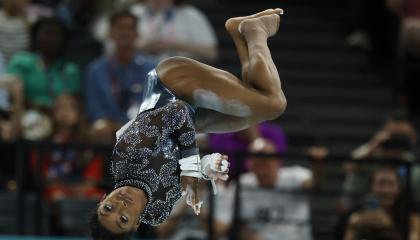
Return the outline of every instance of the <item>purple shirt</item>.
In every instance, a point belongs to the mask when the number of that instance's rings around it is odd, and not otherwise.
[[[246,171],[245,164],[243,159],[238,159],[235,155],[236,152],[242,153],[248,151],[248,147],[250,142],[245,139],[241,138],[238,133],[228,133],[224,134],[209,134],[209,146],[210,150],[224,154],[228,155],[233,175],[236,176],[240,173]],[[272,142],[275,146],[278,154],[285,154],[287,149],[287,139],[286,135],[280,126],[270,123],[262,123],[257,126],[262,137]]]

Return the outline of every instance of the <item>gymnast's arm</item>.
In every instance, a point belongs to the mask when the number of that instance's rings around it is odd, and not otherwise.
[[[198,149],[195,137],[196,133],[195,126],[192,118],[187,108],[183,103],[179,102],[176,106],[176,110],[182,113],[182,118],[178,119],[179,123],[177,127],[173,133],[171,137],[175,142],[180,150],[181,158],[185,158],[197,155],[199,154],[199,149]]]
[[[216,153],[207,155],[200,159],[199,153],[195,137],[195,127],[190,113],[186,106],[180,102],[176,106],[176,111],[181,112],[182,119],[177,119],[179,123],[172,136],[174,140],[177,144],[181,153],[181,158],[179,161],[181,170],[182,170],[181,174],[182,194],[186,196],[186,201],[193,209],[197,216],[200,212],[200,208],[203,202],[201,201],[198,193],[199,187],[199,180],[202,179],[209,180],[212,182],[214,194],[217,192],[215,183],[216,179],[227,180],[228,167],[227,156]]]
[[[197,157],[199,160],[199,151],[196,143],[195,134],[196,134],[193,120],[188,110],[186,105],[180,102],[176,106],[176,111],[182,112],[182,119],[176,119],[180,121],[178,125],[171,137],[177,145],[180,151],[181,159],[184,159],[190,157]],[[199,178],[187,176],[181,176],[182,192],[183,196],[189,192],[189,199],[187,195],[187,204],[193,207],[194,210],[197,216],[201,205],[198,196],[198,192]]]

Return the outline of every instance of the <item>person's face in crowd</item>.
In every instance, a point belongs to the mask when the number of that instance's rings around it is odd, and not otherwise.
[[[60,128],[69,128],[73,127],[77,125],[80,119],[78,102],[77,101],[75,97],[68,95],[62,95],[57,98],[54,105],[53,111],[53,115],[55,123],[59,125]]]
[[[381,207],[388,208],[393,206],[397,198],[400,193],[400,182],[398,177],[396,171],[389,169],[383,169],[375,172],[373,176],[373,180],[371,188],[371,192],[380,200]]]
[[[146,2],[149,7],[154,11],[161,11],[167,9],[175,4],[173,0],[147,0]]]
[[[51,56],[58,55],[61,48],[63,44],[64,39],[63,38],[63,30],[59,25],[53,24],[46,24],[42,26],[41,26],[38,32],[36,37],[37,49],[42,53]]]
[[[275,186],[277,179],[278,174],[278,170],[281,164],[281,163],[280,159],[273,157],[263,157],[251,156],[249,159],[250,166],[250,170],[255,174],[258,180],[259,185],[264,188],[271,188]]]
[[[3,2],[5,11],[10,15],[13,16],[20,15],[24,13],[27,6],[28,0],[4,0]]]
[[[99,222],[106,228],[113,233],[118,234],[129,232],[132,230],[136,231],[140,225],[139,216],[143,211],[146,204],[143,197],[141,197],[139,192],[134,190],[130,187],[122,187],[117,189],[116,189],[106,196],[103,199],[100,203],[97,211],[98,217]]]
[[[111,28],[110,36],[111,38],[114,42],[116,46],[117,51],[120,50],[128,49],[132,50],[135,46],[135,42],[138,36],[135,19],[132,18],[128,16],[123,16],[116,20],[113,24]]]

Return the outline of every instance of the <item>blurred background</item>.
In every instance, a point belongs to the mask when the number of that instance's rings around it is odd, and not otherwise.
[[[142,225],[137,235],[138,239],[347,239],[420,239],[420,171],[417,130],[420,118],[419,98],[420,64],[420,0],[266,0],[262,1],[234,0],[1,0],[0,27],[0,239],[87,239],[90,212],[102,196],[112,188],[109,161],[117,129],[134,116],[140,103],[145,75],[164,57],[179,55],[187,56],[240,75],[240,65],[233,43],[223,24],[229,17],[247,15],[269,8],[281,7],[285,10],[279,33],[269,40],[272,56],[279,70],[288,105],[286,112],[278,119],[237,133],[198,135],[202,153],[217,151],[228,154],[231,162],[230,181],[219,184],[219,194],[214,197],[206,184],[202,185],[203,211],[198,217],[180,200],[168,221],[158,227]]]

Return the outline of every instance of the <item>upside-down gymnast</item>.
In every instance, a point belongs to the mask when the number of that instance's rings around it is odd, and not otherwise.
[[[251,16],[232,18],[227,20],[225,25],[235,44],[240,59],[242,71],[242,80],[227,72],[187,58],[175,57],[164,60],[149,74],[145,86],[142,104],[138,115],[117,132],[117,142],[113,151],[112,170],[114,181],[114,190],[100,201],[91,220],[91,234],[94,239],[128,239],[137,229],[141,222],[152,225],[158,225],[167,219],[175,203],[182,195],[186,195],[187,202],[198,215],[202,203],[198,198],[197,189],[199,178],[213,181],[219,179],[226,180],[228,169],[227,156],[216,153],[207,155],[200,159],[195,140],[195,132],[226,132],[240,130],[260,122],[276,118],[285,111],[286,103],[277,69],[273,61],[266,40],[277,32],[283,10],[279,9],[269,9]]]

